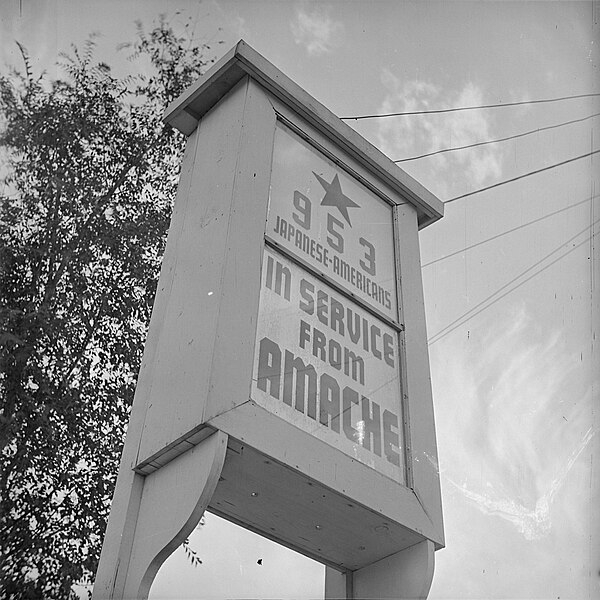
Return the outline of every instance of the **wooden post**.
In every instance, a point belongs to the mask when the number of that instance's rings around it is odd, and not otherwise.
[[[166,558],[187,539],[199,522],[215,490],[223,467],[227,445],[227,434],[216,432],[202,442],[159,469],[146,476],[135,474],[135,495],[130,496],[130,505],[123,534],[108,536],[104,545],[93,593],[94,600],[121,599],[144,600],[148,595],[153,579]]]

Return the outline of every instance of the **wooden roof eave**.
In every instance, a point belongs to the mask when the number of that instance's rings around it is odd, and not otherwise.
[[[380,151],[280,71],[244,41],[240,41],[180,96],[167,107],[163,120],[186,135],[190,135],[194,131],[203,115],[207,112],[243,78],[249,76],[270,93],[315,127],[356,160],[362,164],[377,177],[416,207],[420,229],[443,217],[443,203],[423,186],[399,167]]]

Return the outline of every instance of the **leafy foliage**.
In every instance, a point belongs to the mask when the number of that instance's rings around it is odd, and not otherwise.
[[[21,47],[25,70],[0,77],[0,147],[4,187],[0,199],[0,598],[73,598],[73,583],[89,581],[95,573],[155,290],[177,180],[184,139],[160,120],[164,107],[196,79],[207,64],[208,46],[194,44],[187,35],[178,35],[163,18],[148,34],[139,24],[135,42],[126,45],[132,59],[146,74],[124,78],[114,76],[109,65],[94,62],[94,40],[62,57],[63,79],[51,81],[33,75],[27,52]]]

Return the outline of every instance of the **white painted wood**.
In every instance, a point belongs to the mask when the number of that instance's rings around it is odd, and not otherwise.
[[[410,444],[412,484],[413,490],[424,511],[437,534],[432,538],[438,548],[444,547],[443,523],[433,402],[426,328],[416,211],[410,205],[404,204],[396,208],[398,256],[400,270],[403,318],[405,329],[403,336],[405,348],[405,390],[409,421],[408,440]]]
[[[275,116],[264,92],[245,79],[202,120],[199,130],[199,142],[182,227],[168,242],[177,258],[166,268],[170,276],[169,285],[159,287],[160,302],[165,305],[159,345],[154,358],[138,461],[145,461],[211,417],[248,400],[252,374],[257,312],[260,290],[260,274],[268,197]]]
[[[222,274],[229,222],[230,203],[247,86],[245,82],[240,82],[219,105],[203,119],[198,130],[198,144],[186,198],[182,205],[181,225],[168,240],[166,250],[171,260],[162,270],[156,302],[164,306],[161,322],[151,320],[150,330],[155,326],[158,332],[156,339],[157,347],[149,376],[144,424],[139,445],[138,462],[142,462],[202,422],[208,389],[222,290]],[[163,286],[163,275],[169,277]]]
[[[115,588],[123,586],[132,544],[143,485],[143,476],[133,470],[139,461],[138,456],[139,444],[147,408],[148,393],[152,383],[153,367],[167,304],[167,295],[157,292],[137,385],[116,485],[94,586],[94,600],[112,598]],[[193,133],[188,140],[182,166],[178,191],[171,222],[159,286],[163,290],[170,287],[177,258],[176,248],[170,240],[176,239],[183,224],[197,144],[197,134]]]
[[[380,511],[392,519],[435,541],[438,548],[444,544],[440,518],[432,518],[419,493],[394,483],[357,463],[341,459],[332,449],[258,408],[252,402],[229,412],[219,414],[210,421],[213,427],[220,428],[263,452],[344,494]],[[381,189],[390,202],[398,204],[403,211],[402,222],[396,234],[402,240],[398,245],[398,252],[403,256],[398,265],[406,268],[406,281],[408,286],[421,285],[419,266],[419,244],[417,232],[416,210],[370,172],[365,166],[337,148],[333,142],[296,115],[278,99],[271,99],[276,113],[297,126],[320,148],[338,158],[351,171],[372,188]],[[411,379],[411,391],[409,401],[431,403],[431,389],[429,378],[425,379],[425,390],[417,390],[423,364],[428,372],[427,347],[415,347],[415,355],[410,363],[411,368],[416,365],[417,372]],[[418,321],[411,330],[410,344],[419,333],[425,339],[423,304],[418,307],[419,297],[422,304],[422,290],[416,295],[410,290],[407,297],[412,306],[409,312]],[[429,423],[422,419],[422,407],[416,406],[415,413],[418,420],[414,427],[415,436],[423,429],[427,438],[425,447],[429,448],[433,439],[433,452],[428,452],[429,457],[435,456],[435,434],[425,430],[433,427],[433,420]],[[439,496],[439,485],[434,472],[433,488]],[[401,310],[402,322],[406,317]]]
[[[146,475],[151,473],[201,442],[208,437],[213,434],[215,430],[205,425],[200,425],[191,430],[187,433],[170,444],[165,449],[158,452],[154,455],[135,466],[135,471],[141,474]]]
[[[111,511],[94,584],[92,600],[109,600],[121,598],[127,575],[143,487],[144,477],[130,469],[125,469],[120,471],[116,489],[111,507]]]
[[[216,488],[224,463],[227,445],[227,436],[221,432],[217,432],[193,448],[145,478],[142,497],[125,585],[122,597],[114,594],[113,598],[144,600],[148,595],[153,580],[163,562],[192,532],[200,520]]]
[[[210,503],[210,510],[316,560],[342,570],[355,570],[412,545],[424,538],[403,526],[314,480],[239,442],[237,450],[230,448],[218,487]]]
[[[280,71],[242,40],[229,52],[181,96],[170,104],[163,119],[188,135],[194,129],[189,115],[199,119],[217,103],[222,95],[233,86],[247,73],[265,89],[322,132],[338,146],[364,164],[411,202],[418,209],[420,226],[425,226],[443,216],[443,204],[435,196],[392,161]]]
[[[114,531],[121,523],[120,516],[124,517],[122,536],[113,535],[114,541],[109,537],[105,540],[93,592],[93,600],[118,600],[129,599],[142,600],[147,597],[153,580],[163,562],[190,534],[196,526],[214,493],[222,470],[226,453],[227,435],[221,432],[216,432],[196,446],[149,475],[145,476],[132,472],[134,482],[127,509],[121,515],[118,504],[113,504],[110,525]]]
[[[327,600],[335,600],[351,598],[349,594],[347,578],[346,574],[330,567],[326,567],[325,574],[324,599]]]
[[[206,408],[203,418],[205,422],[214,416],[228,411],[249,399],[254,363],[254,352],[259,304],[265,228],[267,216],[275,123],[275,115],[266,93],[254,81],[248,80],[241,130],[237,150],[237,160],[233,177],[233,187],[229,204],[230,215],[222,262],[221,288],[215,338]]]
[[[427,598],[432,583],[434,568],[434,545],[430,540],[425,540],[400,552],[352,573],[352,580],[353,594],[350,598],[365,600],[375,599],[380,600],[422,600]]]
[[[326,567],[324,600],[346,599],[351,600],[422,600],[427,599],[433,578],[435,557],[434,552],[434,544],[428,540],[424,540],[400,552],[382,559],[364,568],[347,573],[343,573],[330,567]]]
[[[408,488],[399,484],[357,461],[349,460],[346,455],[295,427],[252,402],[248,402],[236,409],[220,415],[209,422],[212,427],[225,431],[231,436],[290,467],[346,497],[375,511],[413,531],[420,536],[435,540],[437,545],[442,545],[443,535],[434,526],[415,494]]]
[[[352,574],[338,575],[328,569],[327,598],[343,589],[344,598],[426,598],[433,571],[433,550],[444,546],[443,528],[419,254],[418,228],[442,216],[440,202],[241,41],[223,61],[167,111],[167,120],[190,134],[151,323],[99,571],[94,598],[144,598],[162,561],[189,533],[207,505],[233,521]],[[409,419],[408,436],[411,475],[407,486],[388,478],[255,404],[250,397],[274,133],[277,117],[297,127],[329,154],[337,154],[344,167],[394,205],[401,301],[402,342],[405,349],[403,391]],[[325,517],[332,536],[321,544],[316,524]],[[254,490],[261,494],[261,503],[255,506],[245,502]],[[206,439],[201,432],[205,425],[218,431]],[[229,436],[232,453],[225,460],[225,445]],[[277,462],[276,469],[259,457]],[[221,468],[226,477],[218,484]]]

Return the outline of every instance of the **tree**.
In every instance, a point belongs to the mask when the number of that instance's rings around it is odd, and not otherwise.
[[[26,50],[21,48],[25,72],[12,71],[0,78],[0,144],[4,165],[2,172],[4,188],[0,197],[0,598],[72,598],[74,583],[90,581],[96,570],[157,281],[185,139],[160,121],[164,107],[200,75],[208,63],[209,45],[192,43],[186,32],[179,34],[163,19],[147,34],[139,23],[135,41],[126,45],[131,59],[149,74],[117,78],[107,64],[94,62],[94,40],[62,57],[63,79],[49,81],[45,75],[34,77]]]

